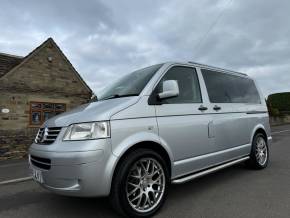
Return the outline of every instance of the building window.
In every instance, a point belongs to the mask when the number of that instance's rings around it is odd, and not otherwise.
[[[42,102],[30,102],[30,124],[33,125],[40,125],[47,120],[52,117],[66,111],[66,105],[62,103],[58,103]]]

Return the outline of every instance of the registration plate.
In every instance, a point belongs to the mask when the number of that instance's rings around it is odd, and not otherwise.
[[[41,171],[36,169],[32,169],[32,175],[34,180],[40,183],[44,183],[43,182],[42,172]]]

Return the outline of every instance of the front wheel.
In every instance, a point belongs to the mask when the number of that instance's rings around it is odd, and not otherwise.
[[[252,144],[252,148],[249,161],[247,162],[248,166],[249,166],[255,169],[263,169],[267,167],[269,160],[269,152],[268,145],[266,139],[266,138],[263,134],[259,133],[255,135]]]
[[[118,167],[113,180],[110,198],[114,208],[122,214],[129,217],[149,217],[156,213],[162,205],[166,197],[169,181],[169,175],[167,166],[161,156],[152,150],[144,149],[139,149],[134,151],[124,158]]]

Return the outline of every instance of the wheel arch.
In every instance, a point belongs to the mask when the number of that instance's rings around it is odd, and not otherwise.
[[[260,133],[264,135],[266,141],[268,141],[268,137],[265,127],[262,125],[257,125],[254,129],[251,136],[251,145],[256,134]]]
[[[154,141],[146,140],[148,141],[144,141],[138,142],[131,146],[125,151],[121,154],[116,164],[114,171],[117,169],[118,165],[128,154],[137,149],[142,148],[146,148],[154,151],[164,158],[170,174],[171,176],[172,167],[172,163],[170,155],[169,156],[168,152],[161,144]]]
[[[167,149],[164,148],[161,144],[154,141],[146,140],[147,141],[143,141],[137,142],[126,149],[116,160],[113,168],[112,169],[112,173],[110,181],[110,188],[112,185],[112,183],[114,179],[116,172],[117,171],[120,164],[125,157],[137,149],[144,148],[149,149],[156,152],[157,153],[163,158],[167,166],[170,177],[171,179],[172,172],[172,168],[173,164],[172,159]]]

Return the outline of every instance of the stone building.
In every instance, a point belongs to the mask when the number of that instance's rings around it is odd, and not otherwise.
[[[0,159],[22,156],[26,154],[27,148],[32,142],[39,127],[44,121],[53,116],[73,108],[89,101],[92,95],[92,91],[80,76],[52,38],[49,38],[25,57],[11,55],[0,53]]]

